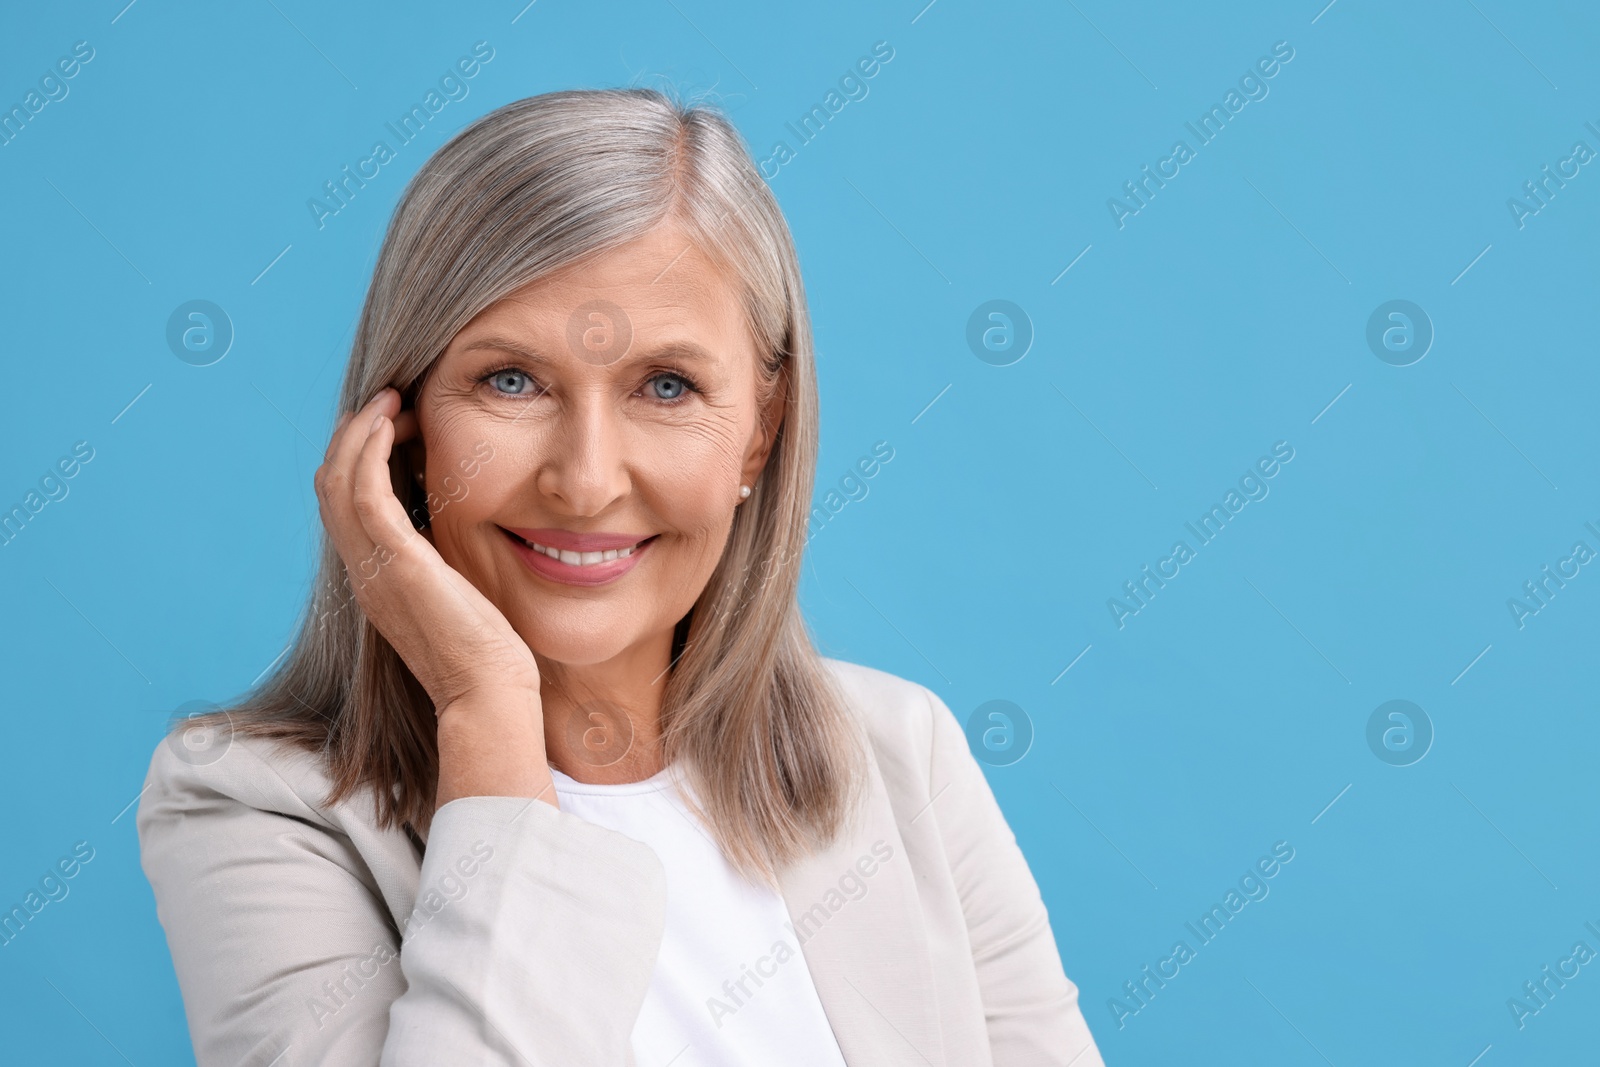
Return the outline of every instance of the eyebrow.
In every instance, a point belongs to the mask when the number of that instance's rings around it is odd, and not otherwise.
[[[706,364],[716,364],[716,358],[709,350],[692,341],[672,341],[648,350],[630,347],[629,353],[611,366],[624,366],[639,362],[660,361]],[[485,350],[502,350],[515,354],[535,363],[549,365],[557,361],[543,353],[516,340],[500,336],[488,336],[473,341],[463,347],[462,352]]]

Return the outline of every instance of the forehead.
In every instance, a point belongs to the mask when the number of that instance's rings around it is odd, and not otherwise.
[[[521,288],[480,313],[461,333],[465,341],[488,332],[546,333],[589,324],[589,313],[596,305],[622,314],[625,326],[637,334],[679,333],[720,341],[723,348],[745,330],[739,283],[674,224],[665,224],[620,247],[590,257]]]

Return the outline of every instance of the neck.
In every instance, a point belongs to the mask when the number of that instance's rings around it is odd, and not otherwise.
[[[667,679],[673,631],[669,630],[629,647],[607,661],[585,664],[558,663],[536,656],[541,676],[541,699],[548,764],[579,781],[594,784],[617,784],[645,780],[662,770],[660,717]]]

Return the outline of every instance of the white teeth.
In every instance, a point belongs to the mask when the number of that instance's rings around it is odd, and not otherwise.
[[[637,544],[626,548],[578,553],[573,551],[559,550],[533,542],[524,542],[536,551],[571,566],[590,566],[630,556],[637,548]]]

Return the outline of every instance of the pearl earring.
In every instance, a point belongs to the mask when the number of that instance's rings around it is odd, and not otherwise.
[[[746,485],[740,485],[740,495],[741,499],[750,497],[751,492],[751,488]]]

